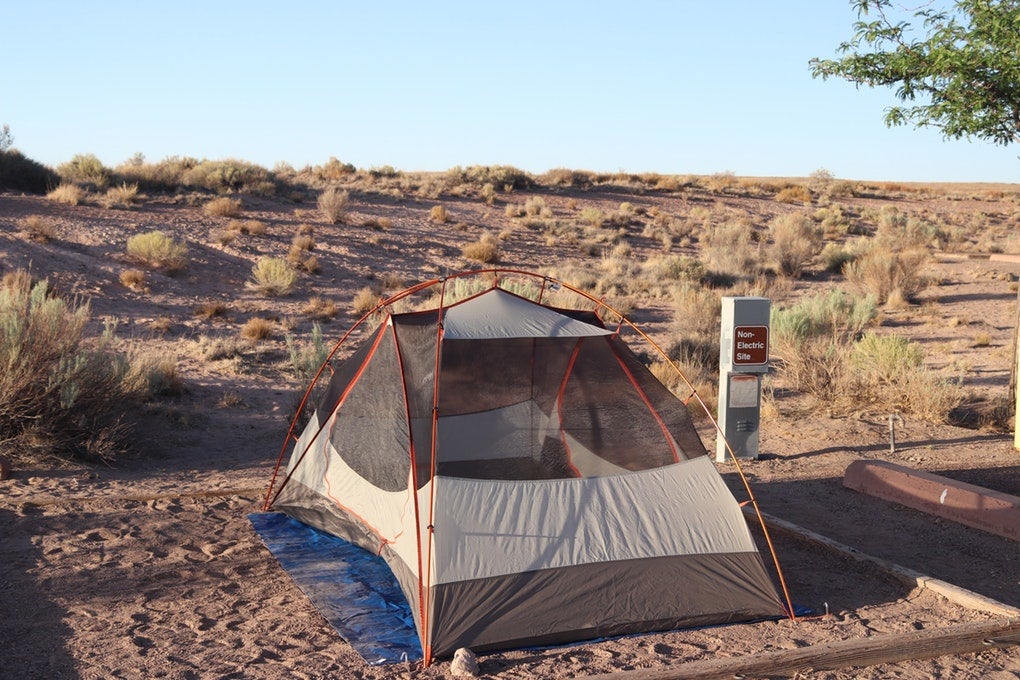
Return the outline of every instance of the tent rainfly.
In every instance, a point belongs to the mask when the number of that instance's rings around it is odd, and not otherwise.
[[[781,617],[786,614],[735,499],[722,480],[697,433],[685,404],[664,387],[595,312],[549,307],[493,285],[483,293],[433,310],[388,314],[375,331],[341,364],[328,359],[319,375],[329,379],[300,435],[296,417],[282,455],[292,451],[286,471],[272,481],[265,505],[383,556],[410,604],[427,662],[466,646],[477,651],[562,643],[605,636]]]

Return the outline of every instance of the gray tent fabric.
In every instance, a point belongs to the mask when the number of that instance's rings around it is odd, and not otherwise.
[[[739,508],[710,459],[685,406],[660,383],[617,335],[589,312],[552,308],[495,287],[442,309],[390,315],[335,372],[294,447],[274,508],[383,556],[391,566],[412,609],[427,661],[466,646],[477,651],[580,640],[600,636],[780,617],[785,613]]]

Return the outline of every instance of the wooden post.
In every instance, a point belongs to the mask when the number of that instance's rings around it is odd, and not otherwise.
[[[1020,451],[1020,392],[1017,388],[1017,380],[1020,373],[1020,286],[1018,286],[1018,293],[1013,333],[1013,357],[1009,387],[1009,403],[1013,406],[1014,424],[1014,448]]]
[[[731,679],[735,677],[786,676],[828,670],[837,670],[979,652],[1020,643],[1020,618],[956,625],[910,632],[880,635],[821,644],[794,649],[766,652],[737,657],[704,659],[679,663],[675,666],[662,669],[643,669],[588,676],[585,680],[688,680]]]

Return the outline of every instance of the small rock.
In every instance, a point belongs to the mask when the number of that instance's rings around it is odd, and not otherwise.
[[[44,483],[45,479],[41,477],[29,477],[27,481],[29,485],[38,485]]]
[[[469,677],[477,677],[479,673],[479,669],[476,656],[470,649],[464,648],[456,649],[451,665],[450,669],[452,676]]]

